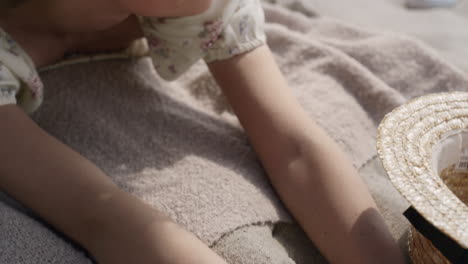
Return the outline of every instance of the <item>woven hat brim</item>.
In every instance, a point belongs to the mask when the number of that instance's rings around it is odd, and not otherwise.
[[[417,211],[437,228],[465,248],[468,248],[468,207],[445,185],[432,164],[434,148],[446,134],[456,130],[468,129],[468,93],[462,92],[451,92],[426,95],[412,100],[388,113],[384,118],[378,128],[377,149],[385,169],[392,183]]]

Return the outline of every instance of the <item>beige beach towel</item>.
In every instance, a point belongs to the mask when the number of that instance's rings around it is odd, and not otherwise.
[[[293,222],[273,191],[261,166],[236,119],[230,111],[204,65],[200,63],[178,81],[167,83],[156,76],[148,58],[133,60],[116,60],[95,62],[64,67],[43,73],[42,77],[47,87],[43,107],[32,117],[40,126],[97,164],[121,187],[166,213],[226,258],[231,263],[310,263],[311,259],[321,264],[321,259],[305,236],[294,226],[284,223]],[[409,99],[427,93],[443,91],[468,90],[468,79],[465,74],[419,41],[394,33],[372,33],[333,19],[319,16],[298,0],[295,5],[265,5],[269,43],[291,87],[308,113],[336,140],[365,178],[396,238],[402,238],[407,224],[400,214],[406,204],[391,186],[375,158],[375,143],[376,127],[384,114]],[[0,263],[91,263],[82,251],[29,214],[19,210],[14,202],[4,198],[0,206]]]

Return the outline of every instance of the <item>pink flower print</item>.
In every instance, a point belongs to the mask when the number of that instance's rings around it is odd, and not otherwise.
[[[220,37],[221,36],[223,23],[222,20],[216,20],[214,21],[208,21],[203,24],[204,29],[198,36],[201,40],[201,48],[204,50],[211,48]]]
[[[158,37],[152,36],[147,36],[147,40],[150,47],[154,48],[159,46],[161,43],[161,42]]]
[[[210,32],[215,32],[220,33],[221,31],[222,24],[222,20],[218,19],[219,20],[211,21],[205,21],[203,25],[206,31],[212,33]]]
[[[33,98],[36,98],[38,94],[42,88],[42,83],[37,75],[34,74],[34,75],[30,77],[28,82],[27,82],[31,91]]]
[[[38,90],[42,87],[42,83],[39,78],[36,74],[34,74],[28,83],[29,83],[29,84],[33,90]]]
[[[175,65],[170,65],[168,68],[172,74],[177,74],[177,69],[176,71]]]

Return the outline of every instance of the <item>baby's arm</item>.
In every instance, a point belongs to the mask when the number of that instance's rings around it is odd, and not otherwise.
[[[349,160],[334,141],[306,114],[292,94],[277,66],[268,47],[263,46],[248,53],[226,60],[217,61],[209,64],[210,69],[229,101],[247,133],[267,172],[275,188],[286,205],[311,239],[331,263],[403,263],[403,257],[387,228],[370,194]]]
[[[98,168],[92,163],[42,130],[17,105],[1,105],[0,111],[0,188],[34,211],[52,225],[86,248],[96,259],[99,263],[158,263],[179,264],[192,263],[225,264],[225,262],[192,234],[184,230],[158,211],[135,197],[121,190]],[[130,34],[122,39],[125,41],[139,33],[139,30],[125,31],[135,23],[135,19],[129,19],[123,24],[115,24],[113,28],[105,32],[86,31],[89,27],[100,26],[84,20],[78,15],[73,13],[58,0],[47,0],[48,5],[42,0],[30,0],[19,8],[9,12],[6,16],[0,15],[0,27],[12,35],[33,60],[35,65],[45,65],[61,57],[68,48],[61,35],[57,36],[54,32],[55,24],[68,30],[78,27],[84,32],[79,34],[65,34],[78,42],[68,43],[74,48],[91,42],[99,36],[109,40],[121,40],[121,32]],[[95,2],[89,0],[70,1],[84,8]],[[103,15],[107,9],[97,9],[93,11],[101,17],[116,17],[112,15]],[[60,19],[67,14],[69,19],[65,21]],[[56,18],[52,14],[62,14]],[[37,30],[39,25],[44,30]],[[47,9],[41,11],[40,6]],[[111,24],[119,22],[115,19]]]
[[[225,262],[194,236],[181,228],[160,213],[131,195],[122,191],[99,169],[95,165],[48,134],[39,127],[16,105],[0,106],[0,170],[0,188],[36,212],[48,222],[83,246],[97,259],[98,263],[172,263],[176,264],[189,263],[205,263],[220,264]]]

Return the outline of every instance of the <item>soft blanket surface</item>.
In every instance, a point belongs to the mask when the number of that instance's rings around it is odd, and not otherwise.
[[[174,220],[196,234],[205,243],[214,247],[233,263],[245,263],[249,256],[240,256],[241,250],[229,245],[239,233],[235,232],[249,226],[292,221],[271,187],[239,124],[222,97],[218,88],[201,61],[177,82],[167,83],[157,77],[148,59],[103,61],[69,66],[42,73],[47,88],[45,102],[33,118],[41,127],[91,160],[106,172],[118,185],[171,216]],[[421,41],[396,33],[375,32],[346,22],[318,14],[329,12],[322,6],[335,4],[335,9],[340,9],[347,1],[332,1],[282,0],[275,4],[265,3],[269,44],[291,87],[305,109],[340,145],[368,183],[396,238],[401,238],[407,224],[399,214],[406,204],[390,185],[376,159],[375,141],[377,125],[387,112],[411,98],[432,92],[468,90],[468,79],[461,62],[450,59],[449,52],[442,49],[438,53]],[[91,263],[85,254],[40,222],[18,209],[14,202],[3,198],[0,204],[0,263]],[[360,0],[372,9],[373,2],[396,7],[396,1]],[[253,229],[242,235],[247,245],[259,242],[250,239],[260,230]],[[464,19],[460,14],[452,13],[456,21]],[[265,252],[273,250],[265,243]]]

